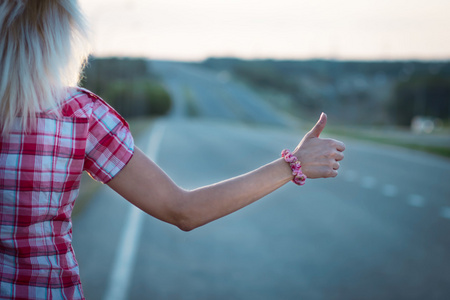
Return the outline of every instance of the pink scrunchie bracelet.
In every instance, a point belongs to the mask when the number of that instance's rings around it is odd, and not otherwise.
[[[301,164],[297,157],[293,155],[292,154],[289,150],[285,149],[281,152],[282,156],[287,163],[289,163],[294,177],[292,180],[295,184],[300,185],[304,185],[307,178],[307,176],[303,173],[301,168]]]

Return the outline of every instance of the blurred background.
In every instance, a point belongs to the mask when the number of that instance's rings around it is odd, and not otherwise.
[[[86,176],[74,213],[74,243],[87,299],[450,299],[450,175],[450,18],[450,2],[442,0],[315,1],[311,2],[285,0],[264,2],[251,0],[210,1],[202,0],[79,0],[92,30],[92,55],[85,70],[82,85],[103,97],[128,120],[137,144],[181,186],[189,189],[212,183],[247,172],[277,158],[282,148],[294,148],[301,138],[313,125],[322,111],[328,113],[328,124],[322,136],[342,140],[348,146],[337,179],[309,181],[303,188],[288,185],[248,208],[188,233],[134,211],[127,202]]]

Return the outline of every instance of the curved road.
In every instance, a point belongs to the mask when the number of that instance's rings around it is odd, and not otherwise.
[[[358,299],[450,299],[450,209],[449,160],[413,151],[344,139],[347,146],[346,156],[337,179],[309,180],[303,188],[289,184],[258,202],[238,212],[188,233],[144,215],[105,186],[98,192],[85,211],[74,219],[74,245],[80,266],[82,279],[87,299]],[[260,111],[252,107],[260,102],[250,90],[248,99],[232,98],[239,106],[240,115],[224,110],[219,98],[212,95],[225,84],[213,73],[187,65],[172,63],[162,63],[154,68],[161,73],[172,93],[183,104],[194,94],[201,107],[196,118],[184,118],[187,106],[176,106],[173,116],[156,122],[146,133],[135,140],[181,187],[192,188],[214,182],[249,171],[278,157],[281,148],[293,148],[304,133],[282,126],[284,118],[270,113],[270,109],[264,103]],[[226,90],[240,90],[241,86],[228,81]],[[265,120],[275,126],[256,126]],[[251,119],[251,125],[244,122],[243,116]],[[191,95],[182,92],[186,85]],[[259,111],[254,116],[249,111]]]

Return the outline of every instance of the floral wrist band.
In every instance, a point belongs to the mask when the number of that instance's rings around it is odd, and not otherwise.
[[[301,164],[297,157],[293,155],[292,154],[289,150],[285,149],[281,152],[281,155],[287,163],[289,163],[290,167],[292,171],[292,175],[295,177],[292,180],[295,184],[300,185],[304,185],[307,178],[307,176],[303,173],[301,168]]]

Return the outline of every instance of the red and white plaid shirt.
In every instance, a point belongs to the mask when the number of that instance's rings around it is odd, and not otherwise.
[[[30,133],[24,134],[19,121],[7,136],[0,136],[0,299],[84,299],[80,281],[78,266],[71,243],[72,239],[71,213],[79,191],[81,174],[84,169],[95,179],[104,183],[112,179],[128,162],[133,155],[134,143],[127,123],[119,114],[101,99],[87,90],[73,88],[62,106],[62,117],[57,117],[51,113],[39,113],[37,120],[37,127]]]

